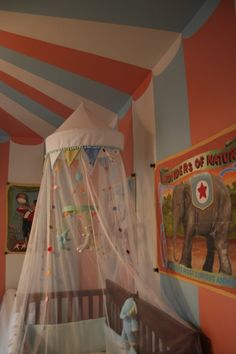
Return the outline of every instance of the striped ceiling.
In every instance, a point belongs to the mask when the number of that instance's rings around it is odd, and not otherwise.
[[[117,1],[105,0],[64,0],[56,1],[0,0],[0,141],[6,141],[10,138],[17,142],[37,143],[53,132],[77,107],[81,101],[87,102],[94,111],[107,117],[118,115],[121,119],[130,107],[131,102],[142,95],[158,65],[169,50],[179,43],[183,32],[206,4],[213,0],[151,0],[147,1],[121,0]]]

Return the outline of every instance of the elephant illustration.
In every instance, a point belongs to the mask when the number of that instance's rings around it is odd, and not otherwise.
[[[174,242],[174,259],[177,261],[175,254],[176,244],[176,236],[178,227],[182,222],[184,230],[184,239],[181,259],[180,263],[187,267],[191,268],[192,254],[192,242],[193,236],[198,235],[205,236],[207,244],[207,253],[203,269],[211,273],[213,269],[215,249],[217,251],[219,259],[219,272],[231,275],[232,273],[231,265],[228,253],[228,233],[231,220],[231,201],[229,192],[222,180],[218,177],[207,173],[203,173],[192,177],[188,182],[177,185],[173,191],[173,198],[172,202],[173,214]]]

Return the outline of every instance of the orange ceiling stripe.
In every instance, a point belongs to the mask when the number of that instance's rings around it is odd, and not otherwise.
[[[42,142],[43,138],[36,133],[25,125],[20,122],[0,107],[0,123],[1,129],[2,129],[15,141],[24,141],[25,144],[38,144]]]
[[[0,45],[5,47],[55,66],[109,86],[131,95],[133,94],[136,89],[143,82],[150,70],[104,57],[57,45],[15,34],[4,31],[0,31]]]
[[[1,80],[6,84],[17,90],[26,96],[30,97],[32,99],[48,109],[64,118],[67,118],[73,111],[72,109],[59,102],[54,99],[51,98],[40,91],[30,86],[0,70],[0,80]]]
[[[195,144],[218,132],[223,130],[236,122],[236,90],[235,86],[236,78],[236,21],[233,1],[221,1],[217,9],[202,28],[193,36],[184,40],[184,56],[188,93],[188,101],[191,137],[192,144]]]
[[[142,82],[137,88],[133,94],[133,99],[136,100],[140,97],[141,97],[148,87],[151,81],[152,77],[152,73],[151,72],[147,74],[145,78]]]

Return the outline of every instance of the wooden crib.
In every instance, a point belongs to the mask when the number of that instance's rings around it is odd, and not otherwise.
[[[34,318],[31,317],[31,322],[35,324],[41,324],[40,313],[41,313],[42,305],[46,303],[46,322],[49,324],[53,324],[53,321],[50,315],[50,307],[54,301],[54,307],[56,310],[56,318],[54,313],[54,319],[57,318],[57,323],[62,323],[67,322],[78,321],[88,319],[93,319],[101,317],[104,315],[104,308],[103,303],[104,291],[101,289],[92,289],[90,290],[68,291],[47,293],[47,295],[40,293],[32,294],[29,296],[26,313],[26,318],[30,311],[30,306],[34,308]],[[27,317],[24,321],[27,322]]]
[[[133,294],[124,289],[110,280],[106,280],[106,289],[100,289],[48,293],[46,301],[48,314],[47,323],[54,323],[50,321],[50,306],[53,301],[57,301],[55,306],[57,313],[57,323],[77,321],[102,317],[105,315],[104,306],[105,300],[108,317],[109,326],[120,335],[122,330],[122,322],[120,319],[120,314],[121,308],[125,300],[129,297],[134,297],[138,310],[139,336],[139,341],[137,351],[140,354],[190,354],[211,353],[208,344],[206,350],[201,351],[203,334],[198,330],[194,329],[179,322],[166,313],[143,300],[137,294]],[[36,324],[40,324],[40,314],[42,303],[45,303],[45,294],[33,294],[29,297],[26,314],[29,312],[29,307],[33,305],[35,318],[30,320]],[[177,344],[173,344],[173,338],[177,338],[181,336],[186,338],[184,349],[180,348]]]
[[[106,294],[107,308],[109,320],[109,324],[117,333],[121,333],[122,327],[122,322],[119,317],[121,308],[125,300],[129,297],[134,297],[138,311],[139,333],[138,354],[198,354],[200,353],[211,354],[211,351],[209,343],[207,339],[200,331],[185,325],[181,323],[163,311],[141,299],[138,294],[132,294],[118,285],[108,280],[106,282]],[[180,348],[177,343],[173,345],[173,338],[177,338],[180,336],[186,338],[185,348]]]

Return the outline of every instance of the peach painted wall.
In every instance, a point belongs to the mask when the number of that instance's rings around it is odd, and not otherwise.
[[[215,11],[203,27],[198,32],[188,39],[183,40],[188,97],[191,144],[195,144],[211,136],[236,123],[236,20],[234,4],[233,0],[222,0]],[[235,334],[236,320],[236,298],[223,295],[210,290],[199,287],[199,295],[198,300],[200,325],[205,334],[211,339],[213,354],[236,354],[236,338]]]
[[[7,143],[0,144],[0,164],[1,168],[0,179],[0,203],[1,207],[0,218],[0,270],[0,300],[5,290],[5,253],[4,255],[5,247],[5,237],[1,237],[6,234],[5,233],[6,229],[6,211],[7,207],[6,202],[6,185],[8,178],[8,171],[9,151],[9,145],[8,141]]]
[[[221,131],[236,122],[236,17],[233,0],[222,0],[220,4],[204,26],[194,35],[188,39],[184,39],[184,55],[187,81],[191,136],[192,144],[197,143]]]

